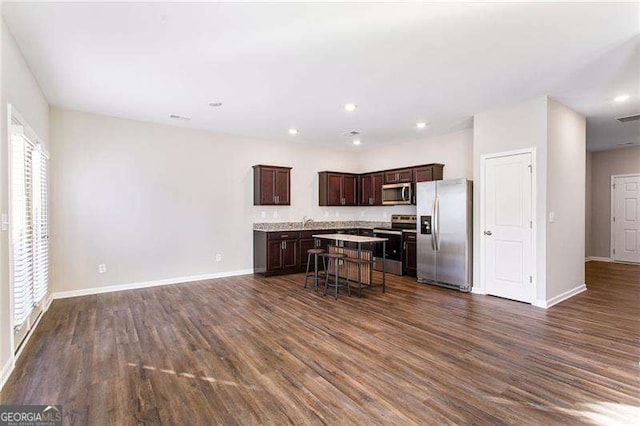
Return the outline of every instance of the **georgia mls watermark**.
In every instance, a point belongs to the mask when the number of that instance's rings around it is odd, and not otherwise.
[[[0,426],[62,426],[62,407],[59,405],[0,405]]]

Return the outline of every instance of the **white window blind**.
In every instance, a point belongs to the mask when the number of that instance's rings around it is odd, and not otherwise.
[[[34,143],[35,138],[27,136],[25,128],[17,120],[12,120],[11,145],[11,227],[12,282],[13,302],[13,319],[19,343],[41,311],[41,303],[48,291],[49,254],[48,227],[48,156],[39,143]]]
[[[34,247],[33,210],[33,177],[32,169],[34,144],[16,129],[20,126],[14,126],[11,139],[12,145],[11,180],[11,223],[13,292],[14,326],[20,327],[28,317],[35,302],[35,297],[33,285],[33,251]]]
[[[48,291],[49,260],[48,210],[48,159],[45,153],[41,149],[34,152],[34,187],[34,252],[34,293],[35,303],[40,303]]]

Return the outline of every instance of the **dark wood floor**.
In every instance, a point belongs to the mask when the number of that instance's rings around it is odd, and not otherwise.
[[[407,278],[391,278],[387,293],[367,293],[365,299],[323,297],[301,287],[301,275],[269,278],[246,276],[54,301],[30,342],[0,396],[0,403],[62,404],[67,424],[133,424],[140,423],[191,424],[375,423],[398,424],[415,423],[538,424],[615,421],[626,423],[637,421],[640,410],[640,267],[592,262],[587,264],[587,291],[546,311],[521,303],[419,285]]]

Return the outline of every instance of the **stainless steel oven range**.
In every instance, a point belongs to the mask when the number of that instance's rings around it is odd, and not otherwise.
[[[391,224],[389,227],[380,227],[372,229],[375,237],[389,238],[386,244],[386,260],[384,260],[386,272],[398,275],[403,275],[403,258],[404,254],[403,247],[403,229],[416,229],[417,215],[392,215]],[[383,255],[381,246],[378,244],[374,250],[374,258],[375,260],[374,269],[381,271],[383,268]]]

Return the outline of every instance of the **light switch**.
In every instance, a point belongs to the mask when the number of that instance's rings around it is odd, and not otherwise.
[[[549,222],[552,223],[555,221],[555,212],[550,212],[549,215]]]
[[[2,231],[7,231],[9,226],[8,215],[7,213],[2,213],[1,222],[1,227]]]

